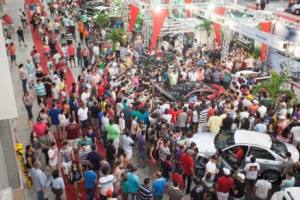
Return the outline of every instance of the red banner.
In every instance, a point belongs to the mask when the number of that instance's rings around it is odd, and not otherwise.
[[[165,19],[168,15],[168,10],[166,9],[160,9],[162,10],[152,11],[153,19],[153,34],[152,36],[150,45],[149,50],[151,52],[153,51],[156,45],[158,37],[159,37],[161,29],[164,23]]]
[[[139,13],[139,8],[132,4],[129,4],[130,16],[130,21],[128,27],[128,32],[131,32],[133,30],[137,17]]]
[[[214,30],[215,34],[215,40],[219,46],[220,44],[221,46],[222,40],[222,32],[221,28],[222,29],[221,25],[217,23],[213,23]],[[223,16],[225,12],[225,8],[221,7],[217,7],[219,8],[215,8],[213,12],[218,15],[219,15]]]
[[[266,32],[270,32],[271,30],[271,22],[260,22],[260,25],[261,31]],[[266,58],[266,54],[267,46],[266,44],[262,44],[261,49],[261,62],[264,62]]]

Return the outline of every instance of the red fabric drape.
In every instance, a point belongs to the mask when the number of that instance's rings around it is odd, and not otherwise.
[[[167,9],[163,9],[157,12],[155,11],[152,11],[153,19],[153,34],[152,36],[150,45],[149,50],[151,52],[153,51],[156,45],[158,37],[159,37],[160,31],[164,23],[165,19],[168,15],[168,11]]]
[[[187,17],[190,18],[192,16],[192,12],[191,11],[187,9],[186,12]],[[193,0],[184,0],[185,4],[187,5],[191,5],[192,1]]]
[[[221,28],[222,28],[220,24],[216,23],[213,23],[213,25],[215,33],[215,40],[219,46],[222,42],[222,33]],[[213,12],[216,14],[223,16],[225,12],[225,8],[221,7],[217,7],[219,8],[215,8]]]
[[[139,8],[132,4],[129,4],[130,16],[130,21],[128,27],[128,32],[131,32],[133,30],[137,17],[139,13]]]
[[[263,32],[270,32],[271,30],[271,22],[260,22],[260,27]],[[261,49],[261,61],[264,62],[266,58],[266,54],[267,46],[266,44],[262,44]]]

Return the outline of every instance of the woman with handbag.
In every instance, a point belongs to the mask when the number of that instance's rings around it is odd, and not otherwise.
[[[51,189],[52,191],[55,195],[55,200],[59,200],[63,199],[61,197],[64,192],[65,186],[63,178],[59,176],[59,169],[58,171],[57,169],[52,172],[52,175],[49,181],[49,185],[51,185]]]

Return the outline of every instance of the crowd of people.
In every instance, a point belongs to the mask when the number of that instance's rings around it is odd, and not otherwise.
[[[16,31],[19,44],[26,46],[23,30],[30,24],[33,32],[38,33],[42,44],[42,48],[33,47],[27,60],[16,64],[16,43],[13,36],[15,31],[10,29],[5,30],[7,52],[12,64],[17,66],[24,94],[22,99],[28,114],[29,123],[32,128],[29,142],[25,149],[25,162],[27,167],[39,200],[45,200],[44,190],[50,187],[57,200],[62,199],[66,185],[74,186],[74,198],[92,200],[96,198],[107,199],[162,199],[167,197],[172,200],[190,199],[194,200],[211,199],[225,200],[231,198],[236,200],[251,199],[269,199],[273,185],[268,181],[260,177],[260,166],[255,157],[242,169],[227,169],[222,163],[221,153],[217,152],[206,163],[195,142],[178,143],[178,141],[203,132],[219,133],[232,132],[238,129],[250,130],[272,135],[282,142],[293,143],[299,149],[299,132],[300,106],[286,95],[279,96],[274,106],[271,102],[268,92],[263,90],[256,96],[252,90],[255,84],[251,76],[233,76],[234,73],[243,69],[250,69],[258,72],[262,69],[259,59],[251,57],[249,53],[240,48],[232,48],[227,62],[219,62],[220,49],[216,48],[212,50],[196,42],[189,48],[176,48],[174,59],[160,68],[154,68],[149,77],[145,77],[144,68],[140,67],[143,56],[150,56],[144,47],[143,38],[140,34],[127,45],[119,43],[113,48],[107,44],[106,36],[109,32],[109,27],[98,27],[84,15],[78,18],[77,11],[81,1],[52,0],[47,4],[31,1],[27,8],[30,14],[24,23],[25,11],[20,10],[20,19],[22,23]],[[187,102],[172,102],[161,98],[161,94],[152,91],[152,84],[166,85],[171,89],[183,83],[200,83],[217,84],[225,88],[224,92],[213,99],[193,97]],[[285,165],[280,188],[300,186],[300,163],[287,152]],[[79,77],[73,83],[68,85],[68,71],[72,68],[80,69]],[[37,100],[39,113],[32,112]],[[48,177],[45,172],[50,171],[52,176]]]

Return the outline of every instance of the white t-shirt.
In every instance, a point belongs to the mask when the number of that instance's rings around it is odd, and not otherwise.
[[[52,168],[53,167],[57,166],[58,162],[58,150],[57,148],[55,149],[50,148],[48,151],[49,160],[49,164]]]
[[[99,179],[99,184],[98,186],[100,189],[101,196],[102,195],[106,196],[107,191],[110,189],[112,191],[114,191],[114,187],[113,185],[115,181],[115,179],[114,175],[110,175],[112,174],[105,176],[104,176],[100,178]]]
[[[256,180],[258,175],[258,171],[260,170],[260,167],[259,163],[249,163],[245,166],[244,170],[246,173],[246,179],[255,180]]]
[[[81,107],[80,109],[79,107],[78,114],[79,121],[84,121],[88,119],[88,108],[87,107],[83,108]]]
[[[268,194],[268,192],[271,188],[272,190],[272,184],[266,180],[257,180],[256,185],[255,183],[256,188],[256,192],[255,192],[257,197],[259,197],[261,199],[266,199]]]
[[[132,146],[134,143],[134,142],[131,138],[131,137],[124,135],[123,138],[123,147],[125,152],[132,152]]]
[[[197,110],[193,111],[192,119],[193,123],[198,123],[199,121],[199,115],[197,111],[195,111]]]
[[[171,114],[163,114],[162,117],[162,119],[166,120],[169,125],[171,123],[172,115]]]
[[[90,98],[90,92],[83,92],[81,95],[81,99],[84,104],[86,104],[88,99]]]
[[[214,163],[210,160],[206,165],[206,174],[209,173],[213,176],[211,176],[212,178],[212,180],[214,176],[217,172],[217,167],[215,163]]]
[[[300,143],[300,126],[296,126],[291,129],[291,133],[293,134],[293,144],[295,144],[296,145],[299,141]]]

